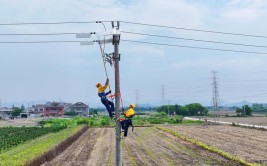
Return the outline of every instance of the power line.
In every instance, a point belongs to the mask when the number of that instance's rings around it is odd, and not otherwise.
[[[267,38],[267,36],[257,35],[248,34],[236,33],[227,32],[217,31],[206,30],[198,29],[188,28],[178,27],[170,26],[160,25],[152,24],[142,23],[132,22],[124,21],[120,21],[120,22],[128,24],[133,24],[137,25],[150,26],[163,28],[174,29],[190,31],[203,32],[208,33],[212,33],[228,35],[242,36],[249,37],[263,38]]]
[[[256,47],[267,48],[267,46],[254,45],[250,44],[235,43],[227,42],[212,41],[208,40],[194,39],[190,38],[174,37],[162,35],[150,34],[146,33],[132,32],[125,31],[121,31],[122,33],[126,33],[130,34],[139,35],[150,36],[154,37],[167,38],[171,39],[186,40],[198,42],[202,42],[211,43],[219,44],[234,45],[241,46],[252,47]]]
[[[250,71],[246,72],[232,73],[227,73],[229,74],[222,73],[223,76],[228,76],[231,75],[229,76],[236,75],[246,74],[253,73],[266,73],[267,71],[267,70],[262,70],[264,71]]]
[[[143,41],[127,40],[122,40],[120,41],[124,41],[136,43],[141,43],[146,44],[157,45],[168,46],[175,47],[190,48],[195,49],[210,50],[216,51],[231,52],[247,53],[250,54],[267,54],[267,52],[255,52],[247,51],[239,50],[223,49],[216,48],[202,47],[189,46],[183,45],[168,44],[164,43],[149,42]]]
[[[79,33],[67,32],[65,33],[34,33],[36,34],[31,33],[27,33],[13,34],[8,33],[10,34],[0,34],[0,36],[33,36],[37,35],[36,36],[40,35],[40,36],[44,35],[42,36],[48,35],[52,35],[50,36],[57,35],[75,35]],[[96,32],[92,32],[89,34],[96,34]]]
[[[111,21],[72,21],[70,22],[29,22],[13,23],[0,23],[0,26],[5,26],[20,25],[50,25],[65,24],[85,24],[96,23],[109,22]]]
[[[26,41],[20,42],[13,42],[15,41],[8,42],[4,41],[6,42],[0,42],[0,44],[35,44],[50,43],[76,43],[85,42],[83,41],[32,41],[24,42]]]
[[[218,81],[221,82],[238,82],[251,81],[255,82],[258,81],[267,81],[267,79],[258,79],[256,80],[242,80],[228,81]]]
[[[267,36],[260,35],[256,35],[239,33],[235,33],[218,31],[205,30],[201,29],[187,28],[170,26],[160,25],[153,24],[141,23],[125,21],[119,21],[122,23],[139,25],[146,26],[150,26],[164,28],[174,29],[192,31],[210,33],[214,33],[228,35],[244,36],[249,37],[266,38],[267,38]],[[5,26],[22,25],[50,25],[67,24],[83,24],[98,23],[109,22],[113,22],[111,21],[70,21],[66,22],[29,22],[11,23],[0,23],[0,26]]]

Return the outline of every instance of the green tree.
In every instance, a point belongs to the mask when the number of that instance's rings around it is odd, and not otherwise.
[[[191,103],[193,104],[189,104],[185,106],[189,111],[189,112],[191,116],[198,115],[203,115],[204,110],[206,113],[205,109],[206,108],[201,105],[202,104],[196,103]]]
[[[98,110],[96,109],[91,108],[90,110],[89,108],[89,115],[98,115]]]
[[[17,107],[13,107],[12,110],[12,111],[11,115],[14,116],[19,116],[20,114],[23,110],[21,108]]]
[[[236,111],[237,115],[240,116],[248,116],[252,115],[252,108],[247,105],[243,106],[241,107],[243,108],[237,108]]]
[[[252,108],[247,105],[245,105],[245,115],[247,116],[251,116],[252,114]],[[244,105],[242,108],[244,109]]]
[[[21,108],[21,110],[24,111],[25,109],[24,105],[22,103]]]

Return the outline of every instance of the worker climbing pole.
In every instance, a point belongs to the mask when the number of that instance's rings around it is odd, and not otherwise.
[[[122,97],[120,89],[119,65],[120,57],[119,51],[120,33],[120,26],[119,21],[114,22],[114,21],[111,22],[112,26],[112,38],[106,40],[104,37],[104,40],[100,40],[100,39],[99,35],[98,38],[99,40],[92,41],[94,42],[98,42],[100,49],[103,61],[106,77],[107,79],[103,89],[101,89],[102,84],[98,83],[97,82],[96,86],[98,89],[98,94],[100,94],[99,97],[101,97],[101,102],[105,105],[108,110],[113,108],[108,108],[102,101],[102,97],[106,97],[111,92],[109,84],[109,79],[106,67],[106,62],[110,63],[110,65],[114,64],[115,76],[115,93],[114,95],[110,95],[107,97],[111,97],[113,101],[113,97],[115,97],[115,116],[114,120],[116,121],[116,151],[115,160],[116,166],[122,166],[122,162],[121,141],[121,121],[116,119],[120,119],[121,110],[123,110],[123,106]],[[106,42],[107,43],[112,43],[114,46],[114,53],[109,54],[105,54],[104,50]],[[104,90],[108,87],[109,87],[109,92],[105,94]],[[106,30],[105,25],[100,21],[96,21],[96,23],[101,23],[104,27],[106,32]],[[122,105],[122,109],[120,109],[120,104]],[[100,45],[104,44],[104,48]],[[111,114],[110,115],[112,118]]]
[[[120,58],[119,49],[120,33],[119,26],[119,22],[117,21],[115,26],[113,21],[112,20],[112,24],[113,32],[112,30],[113,38],[114,52],[114,59],[115,77],[115,119],[118,119],[120,116],[120,108],[121,96],[120,89],[119,64]],[[116,166],[122,166],[121,147],[121,124],[119,121],[116,121]]]
[[[99,39],[97,42],[99,43],[102,56],[103,60],[104,67],[107,79],[107,81],[105,85],[105,88],[109,85],[108,76],[105,63],[107,62],[114,65],[115,75],[115,93],[114,95],[110,95],[111,98],[115,97],[115,116],[114,120],[119,119],[121,114],[120,110],[124,109],[123,108],[122,97],[120,90],[120,86],[119,67],[120,56],[119,52],[120,32],[119,25],[119,21],[114,22],[113,20],[112,23],[112,38],[107,40],[106,39],[102,40]],[[122,162],[121,141],[121,123],[120,121],[116,121],[116,151],[115,160],[116,166],[122,166]],[[111,41],[114,46],[114,53],[109,54],[105,54],[104,50],[101,46],[102,43],[111,43]],[[109,110],[110,108],[104,104],[107,108]],[[99,84],[95,85],[99,88]],[[122,109],[120,109],[120,105],[122,105]],[[105,98],[107,93],[106,92],[104,96]],[[98,21],[97,23],[103,23],[99,21]],[[113,55],[112,57],[110,56]]]

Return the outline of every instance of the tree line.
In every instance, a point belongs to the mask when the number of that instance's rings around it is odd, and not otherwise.
[[[156,109],[157,112],[164,112],[171,115],[175,115],[190,116],[200,116],[207,115],[208,113],[208,109],[207,109],[199,103],[192,103],[184,106],[178,105],[177,104],[173,105],[164,105]]]

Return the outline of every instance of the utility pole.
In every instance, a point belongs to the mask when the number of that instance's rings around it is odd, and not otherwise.
[[[169,110],[170,100],[168,100],[168,117],[170,115]]]
[[[120,99],[121,97],[120,92],[119,65],[120,58],[119,49],[120,34],[119,25],[119,21],[116,22],[117,25],[115,26],[113,21],[112,20],[113,36],[113,42],[114,48],[115,72],[115,117],[117,120],[120,116]],[[122,166],[121,140],[121,125],[120,121],[116,121],[116,161],[116,166]]]
[[[244,116],[246,116],[245,107],[245,99],[243,102],[243,108]]]
[[[139,90],[136,90],[136,105],[138,108],[139,102]]]
[[[165,103],[165,85],[163,85],[161,86],[162,90],[161,88],[162,92],[162,107]]]

